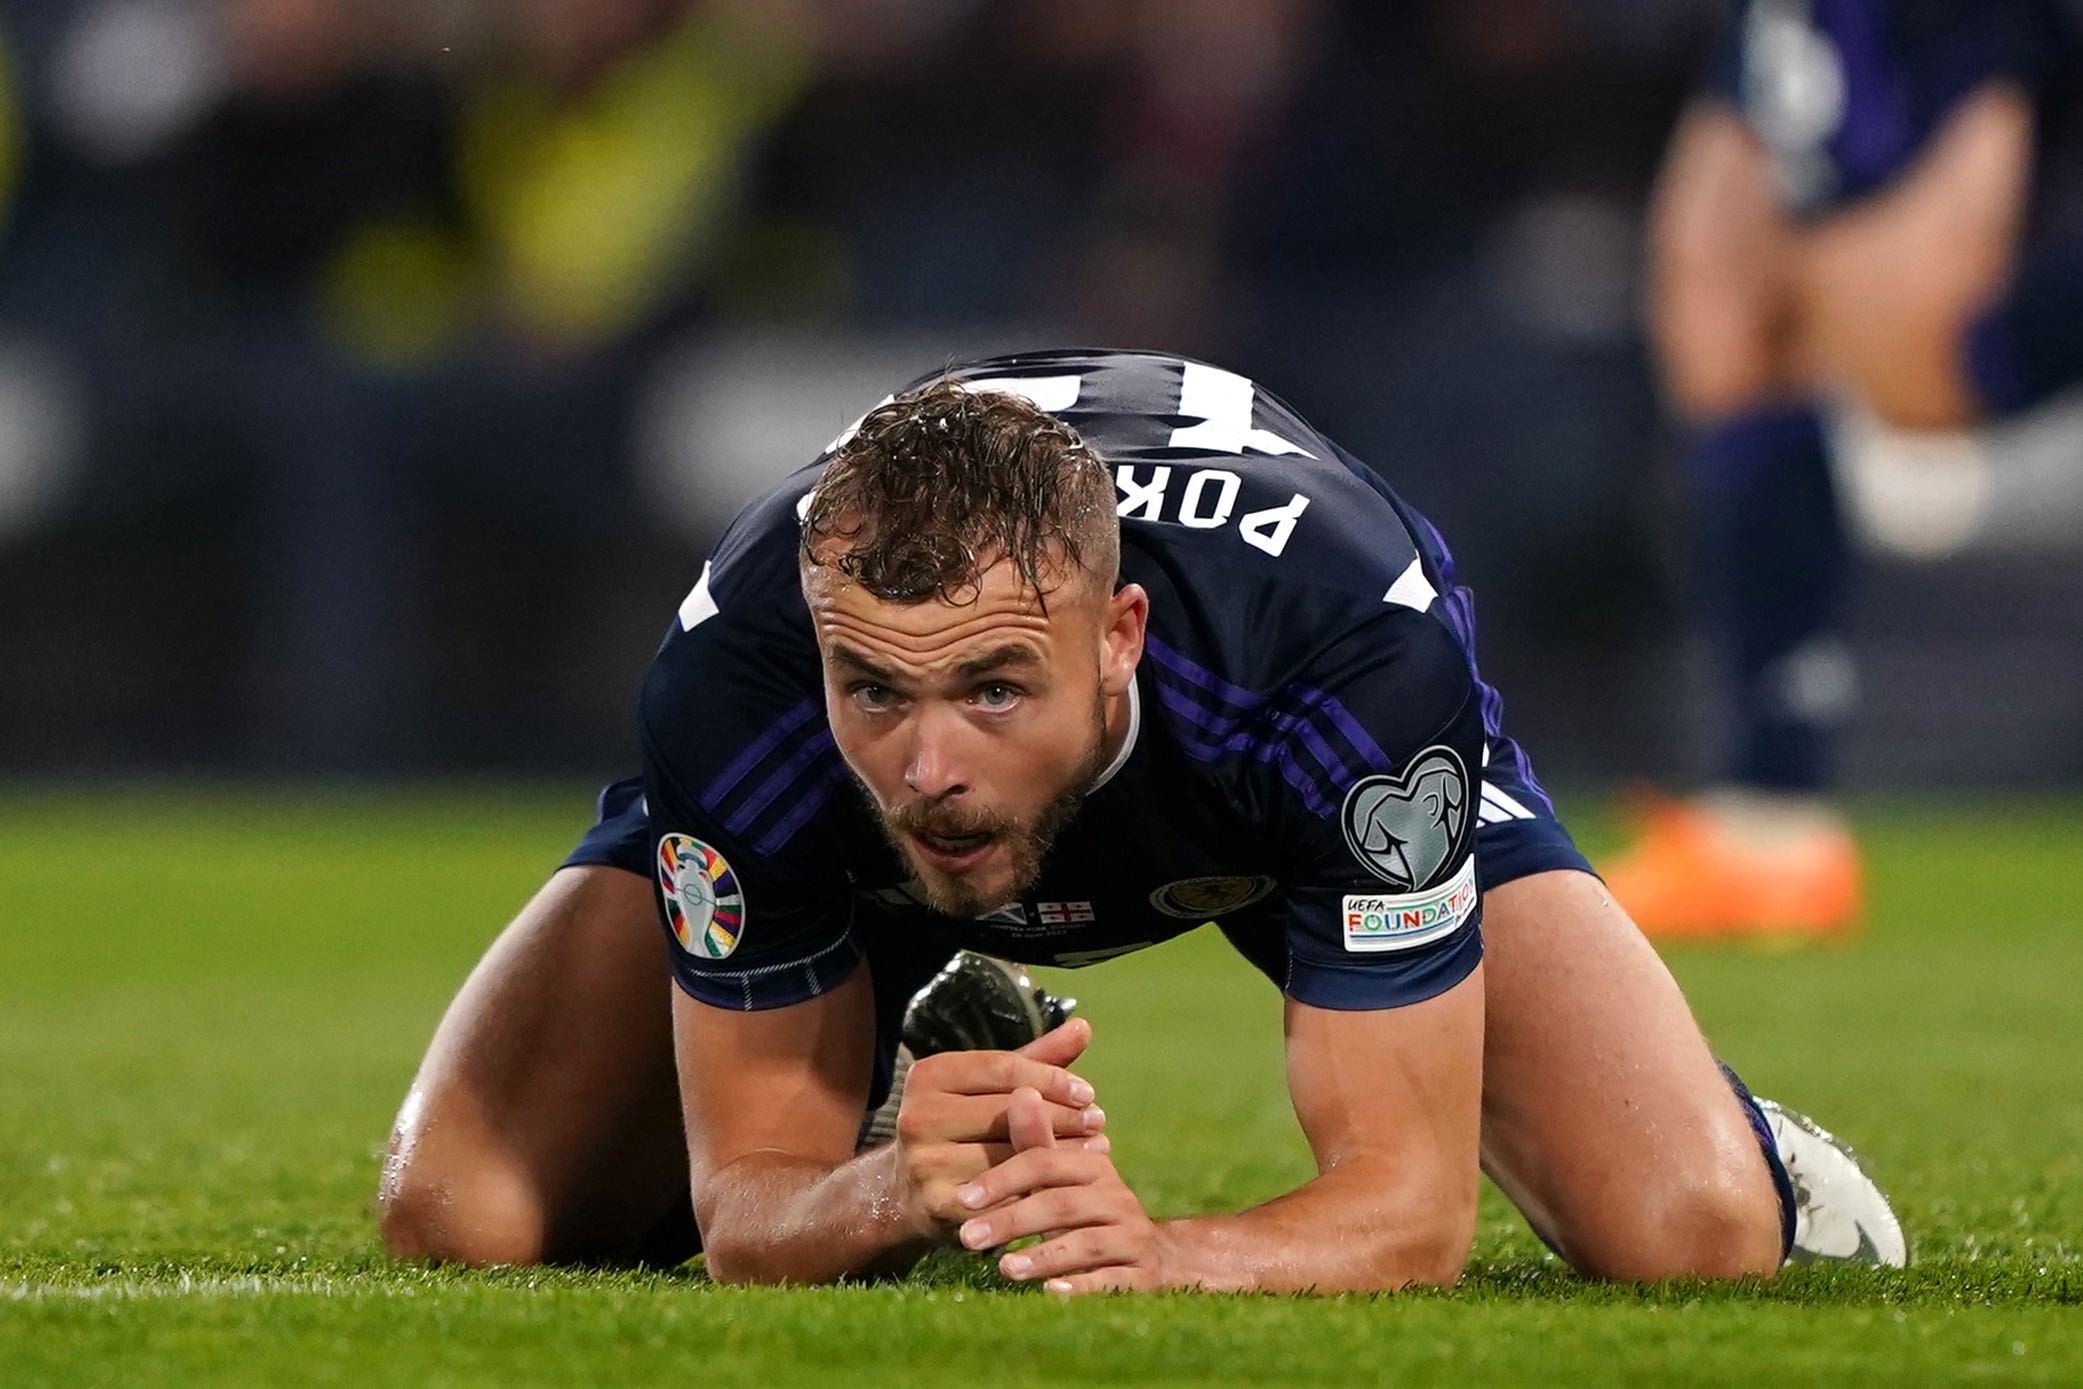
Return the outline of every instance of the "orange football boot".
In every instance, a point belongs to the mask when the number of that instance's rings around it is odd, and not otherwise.
[[[1650,939],[1666,941],[1754,941],[1783,944],[1848,937],[1859,929],[1863,913],[1863,874],[1859,854],[1847,830],[1827,817],[1788,827],[1742,827],[1712,805],[1656,798],[1644,807],[1642,832],[1635,844],[1615,858],[1602,873],[1616,899]]]

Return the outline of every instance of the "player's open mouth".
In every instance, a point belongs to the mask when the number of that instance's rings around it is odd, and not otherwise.
[[[911,837],[923,857],[936,868],[945,872],[958,872],[974,866],[988,851],[996,836],[987,831],[956,835],[935,834],[913,831]]]

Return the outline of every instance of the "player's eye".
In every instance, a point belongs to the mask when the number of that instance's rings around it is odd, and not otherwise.
[[[1020,693],[1014,686],[1001,682],[991,682],[977,688],[973,696],[974,701],[980,706],[987,709],[1006,709],[1016,703]]]
[[[896,697],[889,688],[873,682],[860,682],[850,687],[850,695],[862,708],[873,711],[883,710],[893,706]]]

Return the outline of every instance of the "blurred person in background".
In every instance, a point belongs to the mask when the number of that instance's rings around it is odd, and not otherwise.
[[[1825,416],[1846,404],[1901,430],[1960,430],[2035,406],[2083,376],[2083,225],[2052,179],[2079,88],[2078,7],[2049,0],[1749,0],[1738,5],[1705,87],[1677,126],[1652,215],[1651,331],[1668,404],[1681,425],[1697,535],[1697,609],[1717,644],[1731,730],[1722,783],[1692,801],[1654,803],[1641,841],[1608,868],[1610,886],[1647,933],[1666,938],[1833,935],[1859,922],[1864,894],[1859,853],[1836,803],[1839,731],[1856,698],[1856,675],[1839,631],[1853,563]]]
[[[467,642],[436,641],[445,602],[483,603],[482,553],[525,546],[553,569],[602,573],[603,532],[635,509],[621,466],[634,370],[659,330],[690,315],[749,154],[809,79],[808,44],[800,31],[746,0],[606,0],[428,7],[384,0],[93,0],[70,6],[9,5],[1,14],[22,73],[30,175],[10,241],[5,310],[76,368],[84,384],[89,477],[81,565],[178,536],[183,563],[142,601],[133,668],[157,678],[98,683],[69,717],[88,727],[147,730],[129,757],[329,772],[420,767],[442,750],[511,746],[458,696],[512,656],[511,624],[477,624]],[[47,560],[46,626],[99,621],[72,566]],[[584,724],[547,700],[530,740]],[[543,603],[537,620],[552,631],[584,628]],[[54,681],[75,643],[48,642]]]
[[[0,487],[0,622],[27,632],[0,684],[0,762],[53,769],[194,767],[268,773],[574,769],[615,753],[640,618],[626,594],[671,585],[727,518],[718,499],[822,442],[889,362],[1066,340],[1151,341],[1311,384],[1311,407],[1370,451],[1396,457],[1468,543],[1523,679],[1571,687],[1633,653],[1639,628],[1610,618],[1649,568],[1648,509],[1612,460],[1641,458],[1652,413],[1631,331],[1636,219],[1660,132],[1685,88],[1674,0],[1490,0],[1387,7],[1335,0],[1005,0],[989,5],[863,0],[543,0],[413,6],[399,0],[0,0],[23,170],[0,277],[0,420],[61,418],[12,408],[11,367],[56,364],[79,456],[26,507]],[[1544,702],[1560,767],[1611,769],[1613,739],[1566,697]],[[775,432],[747,402],[746,379],[787,380],[819,437],[760,452]],[[97,678],[109,610],[131,614],[122,682]],[[525,698],[484,698],[525,669]]]

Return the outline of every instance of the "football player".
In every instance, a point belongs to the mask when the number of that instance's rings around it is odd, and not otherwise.
[[[1475,665],[1472,603],[1437,532],[1368,469],[1251,381],[1205,364],[1145,353],[1049,352],[979,362],[903,391],[737,516],[670,625],[639,701],[643,777],[610,789],[593,833],[485,959],[444,1022],[400,1115],[383,1181],[383,1232],[394,1251],[477,1262],[603,1257],[698,1234],[712,1275],[730,1281],[817,1282],[900,1269],[939,1245],[985,1249],[1044,1234],[998,1267],[1061,1292],[1130,1288],[1376,1289],[1456,1280],[1473,1238],[1479,1168],[1490,1173],[1549,1244],[1585,1274],[1622,1279],[1770,1274],[1790,1252],[1901,1263],[1904,1239],[1884,1196],[1828,1134],[1750,1094],[1715,1062],[1671,976],[1574,847]],[[958,949],[1031,964],[1087,965],[1212,924],[1284,994],[1287,1081],[1319,1175],[1245,1212],[1153,1220],[1114,1166],[1100,1097],[1072,1068],[1093,1028],[1036,1014],[1019,1046],[946,1048],[909,1065],[887,1143],[862,1124],[896,1084],[906,1005]]]
[[[1831,472],[1825,408],[1846,396],[1899,429],[1960,429],[2029,408],[2083,378],[2083,235],[2042,192],[2073,111],[2079,61],[2072,11],[2056,0],[1745,0],[1704,92],[1683,118],[1672,143],[1653,216],[1652,331],[1669,404],[1682,426],[1696,524],[1698,608],[1719,649],[1732,728],[1720,787],[1690,803],[1660,803],[1641,842],[1607,870],[1615,895],[1651,936],[1828,935],[1857,925],[1862,907],[1861,862],[1834,803],[1837,734],[1855,699],[1855,673],[1840,634],[1842,598],[1853,561]]]

